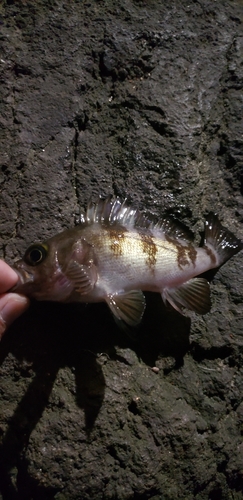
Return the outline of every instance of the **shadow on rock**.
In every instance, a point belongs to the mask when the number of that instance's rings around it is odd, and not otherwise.
[[[11,351],[16,359],[16,377],[26,377],[32,379],[26,392],[9,421],[8,429],[2,440],[0,451],[0,488],[4,500],[17,498],[18,477],[13,480],[13,470],[21,470],[21,477],[28,476],[27,466],[21,455],[27,446],[31,435],[46,408],[59,369],[67,366],[75,373],[76,391],[75,396],[77,405],[84,410],[86,433],[88,438],[104,401],[105,381],[102,366],[110,357],[117,357],[114,345],[132,349],[136,352],[137,356],[147,364],[153,367],[158,356],[172,357],[175,361],[172,369],[180,365],[189,345],[190,320],[173,311],[167,310],[161,303],[161,298],[154,294],[146,294],[147,307],[142,327],[138,333],[136,341],[133,341],[117,328],[105,304],[86,306],[78,304],[64,305],[53,303],[33,303],[29,311],[17,321],[1,342],[0,357],[0,365]]]
[[[21,456],[23,450],[27,447],[31,434],[41,417],[46,407],[56,379],[57,374],[60,368],[67,366],[75,373],[76,389],[75,397],[78,405],[84,409],[87,435],[93,426],[100,409],[104,396],[105,382],[101,366],[93,352],[95,347],[86,325],[81,323],[86,314],[79,310],[79,314],[75,314],[77,306],[67,306],[67,310],[59,304],[40,304],[34,303],[29,311],[21,318],[17,322],[7,334],[1,343],[0,356],[0,365],[10,351],[18,361],[16,365],[16,378],[23,377],[32,379],[25,394],[16,409],[8,424],[8,429],[2,440],[0,451],[0,489],[4,499],[16,499],[17,495],[14,483],[18,482],[18,478],[12,479],[14,467],[21,471],[21,476],[26,473],[23,470],[24,463]],[[81,334],[86,331],[86,335]]]
[[[191,322],[190,318],[182,315],[176,311],[170,306],[166,307],[163,303],[159,294],[150,293],[146,293],[146,301],[147,305],[144,317],[144,323],[141,329],[141,334],[139,338],[139,342],[135,350],[142,360],[149,366],[154,366],[158,356],[166,358],[174,358],[175,362],[174,367],[180,366],[183,362],[183,358],[189,348],[189,338]]]

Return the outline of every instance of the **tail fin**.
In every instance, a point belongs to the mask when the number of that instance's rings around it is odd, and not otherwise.
[[[205,227],[204,246],[210,245],[217,253],[218,261],[218,265],[220,266],[233,256],[243,249],[243,241],[235,237],[233,233],[226,228],[222,226],[216,214],[210,212],[205,223]]]

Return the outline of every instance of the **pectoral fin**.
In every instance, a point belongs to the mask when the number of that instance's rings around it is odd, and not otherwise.
[[[128,292],[123,292],[115,294],[109,294],[106,299],[106,301],[116,319],[117,320],[125,323],[125,324],[133,327],[138,325],[142,318],[144,312],[145,306],[145,300],[144,296],[142,292],[138,290],[133,290]]]
[[[94,286],[97,279],[97,275],[96,266],[92,262],[87,265],[83,265],[74,260],[71,260],[68,266],[65,275],[71,280],[74,285],[75,291],[83,295],[87,294],[91,292]]]
[[[177,311],[182,312],[182,308],[186,308],[194,311],[200,314],[206,314],[211,309],[210,290],[209,283],[203,278],[194,278],[181,285],[177,288],[167,288],[163,290],[162,294],[162,298],[164,302],[168,301]]]

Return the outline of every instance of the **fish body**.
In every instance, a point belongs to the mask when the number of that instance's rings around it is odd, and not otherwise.
[[[65,231],[44,242],[31,245],[27,250],[23,258],[15,263],[14,267],[20,279],[13,290],[39,300],[51,300],[63,302],[95,302],[106,301],[117,321],[120,325],[136,326],[141,320],[145,306],[145,300],[142,291],[160,292],[164,303],[168,302],[180,312],[187,308],[203,314],[210,310],[210,291],[208,282],[199,275],[210,269],[218,267],[243,248],[243,243],[222,226],[215,214],[210,213],[206,222],[204,243],[202,247],[194,246],[189,233],[173,220],[165,219],[159,222],[154,222],[118,198],[114,200],[107,198],[94,204],[90,203],[85,214],[77,227]]]

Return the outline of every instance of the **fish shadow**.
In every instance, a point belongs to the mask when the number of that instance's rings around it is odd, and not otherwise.
[[[3,500],[13,500],[20,498],[16,488],[16,482],[19,491],[24,491],[23,478],[28,482],[27,464],[23,458],[23,451],[27,446],[32,432],[38,423],[47,405],[59,370],[67,365],[75,376],[76,389],[75,396],[77,405],[84,410],[86,432],[89,437],[103,402],[105,391],[105,378],[103,373],[101,360],[109,362],[109,358],[127,362],[116,352],[115,345],[124,348],[129,347],[135,351],[140,359],[152,368],[159,356],[171,357],[175,360],[173,370],[183,363],[183,358],[189,347],[190,320],[171,310],[166,309],[162,304],[161,298],[155,294],[146,294],[147,307],[142,325],[135,338],[131,339],[115,325],[111,314],[105,304],[98,304],[86,306],[81,304],[33,303],[30,308],[10,329],[0,344],[0,367],[6,356],[11,352],[16,361],[14,365],[16,379],[22,378],[30,378],[31,382],[8,423],[8,428],[2,439],[0,450],[0,490]],[[16,467],[22,473],[12,482],[11,472]]]

